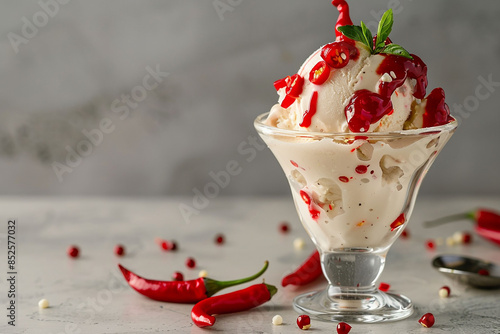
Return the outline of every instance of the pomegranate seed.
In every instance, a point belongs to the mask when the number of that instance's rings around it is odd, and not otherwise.
[[[180,272],[174,272],[174,274],[172,276],[173,280],[176,281],[184,281],[184,277],[182,273]]]
[[[217,234],[215,238],[215,243],[219,245],[220,245],[224,244],[225,240],[224,235],[222,234]]]
[[[433,314],[431,313],[427,313],[423,315],[418,321],[421,325],[427,328],[429,328],[433,326],[435,322],[435,319]]]
[[[478,274],[484,276],[488,276],[490,275],[489,271],[485,269],[482,269],[478,271]]]
[[[187,258],[185,263],[187,267],[193,269],[191,268],[195,268],[196,264],[195,260],[193,258],[189,257],[190,258]]]
[[[469,232],[465,232],[464,231],[463,236],[462,242],[465,244],[470,244],[472,241],[472,236]]]
[[[435,241],[429,240],[427,240],[426,243],[426,248],[430,250],[434,250],[436,246],[434,242]]]
[[[348,334],[350,331],[352,327],[348,324],[344,322],[339,322],[337,326],[337,333],[340,334]]]
[[[76,246],[73,245],[69,247],[67,251],[68,256],[72,257],[73,258],[77,258],[79,255],[79,248]]]
[[[406,239],[409,238],[409,233],[406,228],[401,234],[401,237]]]
[[[307,330],[311,327],[310,318],[308,315],[299,315],[297,319],[297,324],[299,328],[303,330]]]
[[[120,256],[126,255],[125,254],[125,250],[124,246],[123,246],[119,244],[115,246],[114,251],[115,255]]]
[[[290,229],[289,224],[286,222],[282,222],[279,227],[280,231],[283,233],[288,233]]]
[[[441,298],[445,298],[449,297],[450,293],[450,288],[448,286],[445,286],[441,287],[439,291],[439,295]]]
[[[379,290],[385,292],[386,292],[390,289],[390,285],[386,283],[382,282],[381,282],[379,286]]]

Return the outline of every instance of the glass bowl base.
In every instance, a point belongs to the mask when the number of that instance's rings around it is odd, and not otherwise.
[[[344,322],[371,323],[395,321],[404,319],[410,316],[413,312],[413,306],[411,300],[404,296],[389,293],[385,293],[378,290],[367,292],[338,292],[335,287],[330,287],[325,290],[303,294],[296,297],[293,304],[296,311],[300,313],[304,313],[318,320],[336,322]]]

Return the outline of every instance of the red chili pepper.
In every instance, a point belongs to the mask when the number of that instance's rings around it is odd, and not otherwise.
[[[314,84],[317,85],[321,85],[329,78],[330,74],[331,71],[329,66],[327,65],[325,61],[320,61],[314,66],[310,72],[309,77],[309,81]]]
[[[248,282],[258,277],[264,273],[269,265],[267,260],[264,266],[257,274],[242,279],[227,281],[218,281],[208,278],[201,277],[195,280],[185,281],[163,281],[146,279],[130,271],[119,264],[118,265],[129,285],[135,290],[146,297],[156,300],[165,302],[186,303],[194,303],[207,298],[213,295],[222,289],[236,285]]]
[[[322,271],[320,257],[319,252],[315,251],[296,271],[288,275],[282,279],[282,286],[284,287],[291,284],[292,285],[300,286],[305,285],[313,281],[322,275]]]
[[[290,107],[291,104],[299,97],[303,90],[304,78],[297,74],[275,81],[274,85],[277,91],[282,88],[285,88],[286,95],[284,99],[281,104],[281,107],[286,108]]]
[[[481,236],[495,243],[500,244],[500,214],[488,209],[480,209],[473,211],[469,212],[447,216],[436,220],[425,222],[424,225],[426,227],[432,227],[454,221],[466,219],[470,219],[476,222],[475,231]]]
[[[250,287],[230,293],[209,298],[199,302],[193,307],[191,314],[193,322],[199,327],[214,326],[216,319],[213,315],[216,314],[224,314],[244,311],[258,306],[270,300],[277,291],[277,287],[263,283],[250,286]]]
[[[321,56],[328,66],[336,69],[345,67],[349,63],[350,57],[350,51],[349,44],[345,42],[334,42],[329,44],[328,44],[323,47],[321,52]]]

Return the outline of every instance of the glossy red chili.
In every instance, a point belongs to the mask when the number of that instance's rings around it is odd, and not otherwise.
[[[315,251],[295,272],[286,276],[282,279],[282,286],[293,285],[300,286],[305,285],[310,283],[319,277],[322,276],[322,272],[319,252]]]
[[[475,221],[476,225],[475,230],[478,234],[484,238],[489,240],[495,243],[500,244],[500,214],[491,210],[487,209],[480,209],[472,211],[448,216],[435,220],[426,222],[423,224],[427,227],[434,227],[443,224],[451,222],[465,219],[469,219]]]
[[[208,298],[197,303],[193,308],[191,314],[192,319],[195,325],[201,327],[214,326],[216,319],[213,315],[216,314],[224,314],[245,311],[258,306],[270,300],[277,291],[277,287],[263,283],[254,285],[247,288],[226,294]]]
[[[336,69],[345,67],[349,63],[350,57],[350,47],[348,43],[344,42],[334,42],[329,44],[328,44],[323,47],[321,52],[321,56],[328,66]]]
[[[282,107],[286,109],[292,105],[295,100],[299,97],[303,90],[304,78],[297,74],[278,80],[274,82],[274,87],[278,90],[284,87],[286,95],[284,99],[281,104]]]
[[[314,84],[317,85],[321,85],[329,78],[330,74],[331,71],[329,66],[327,65],[325,61],[320,61],[314,66],[310,72],[309,77],[309,81]]]
[[[266,260],[264,267],[256,274],[242,279],[227,281],[218,281],[204,277],[188,281],[163,281],[146,279],[130,271],[119,264],[119,267],[129,285],[135,290],[146,297],[156,300],[165,302],[186,303],[194,303],[207,298],[213,295],[222,289],[236,285],[248,282],[262,275],[267,270],[268,264]]]

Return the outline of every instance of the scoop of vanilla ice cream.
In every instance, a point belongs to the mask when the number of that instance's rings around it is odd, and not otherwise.
[[[345,67],[338,69],[332,69],[328,80],[321,85],[316,85],[307,80],[312,69],[317,63],[323,60],[321,56],[322,47],[312,54],[301,67],[298,74],[305,79],[302,93],[290,107],[286,109],[280,105],[286,95],[285,88],[279,89],[279,103],[273,106],[267,120],[267,124],[275,127],[292,130],[331,133],[343,133],[350,132],[345,113],[345,108],[356,91],[364,89],[377,93],[380,81],[392,81],[395,75],[394,73],[387,73],[377,74],[377,70],[385,57],[378,54],[372,55],[365,45],[356,41],[356,46],[359,51],[359,58],[355,60],[351,59]],[[412,111],[412,107],[415,103],[415,99],[412,94],[415,84],[413,80],[407,79],[404,84],[395,91],[391,98],[394,111],[370,126],[369,132],[385,132],[402,130],[405,123]],[[311,121],[311,125],[306,128],[300,126],[304,113],[309,109],[312,93],[318,91],[317,110]]]

